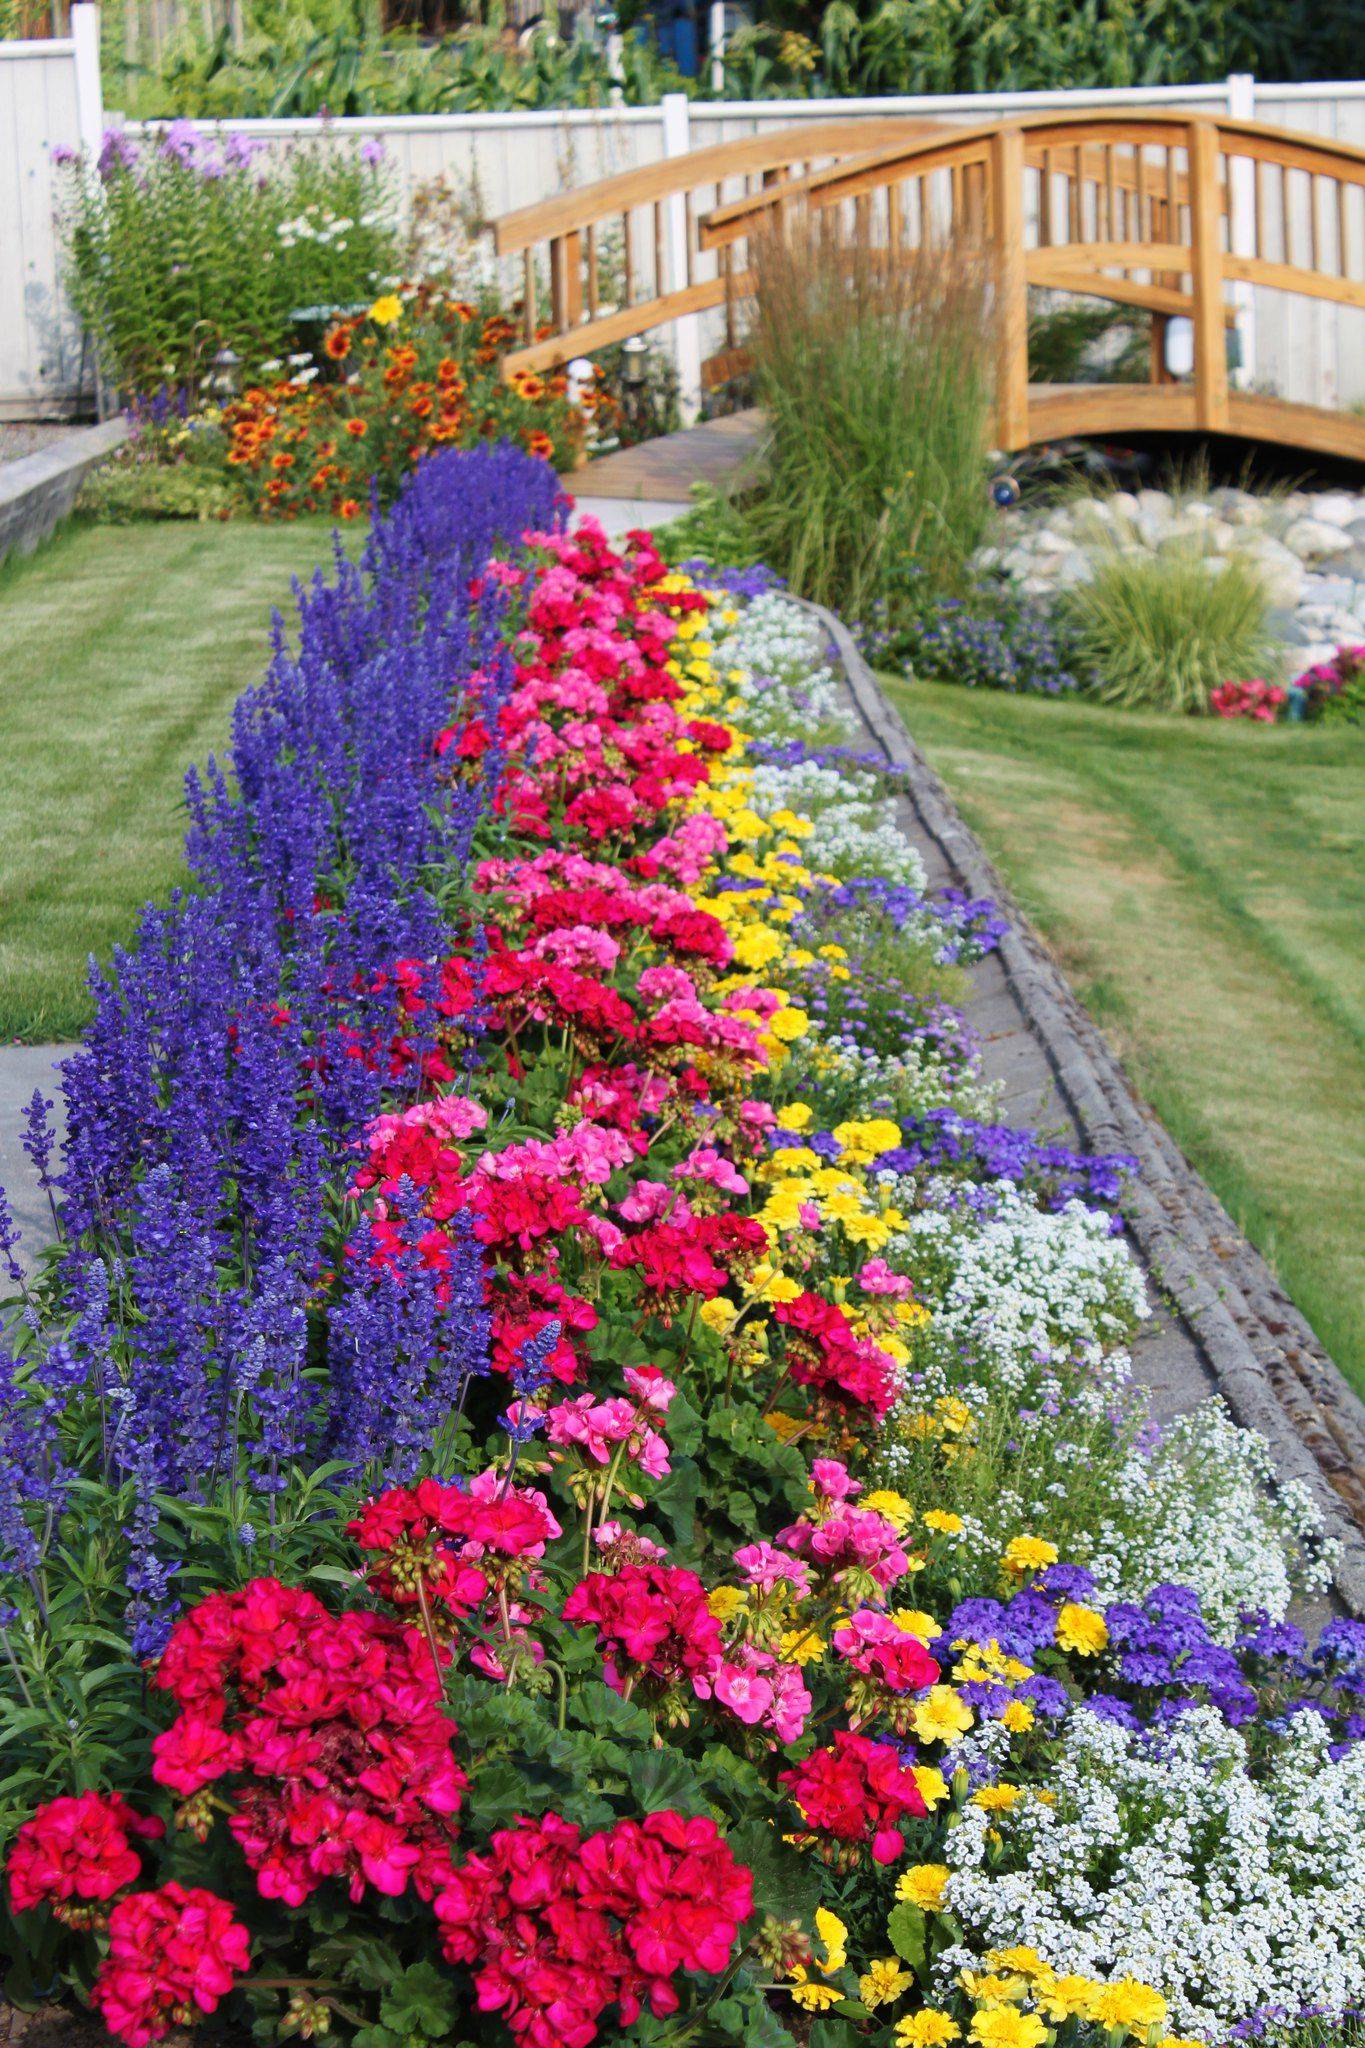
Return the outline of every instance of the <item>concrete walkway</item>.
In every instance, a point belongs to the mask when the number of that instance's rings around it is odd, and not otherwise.
[[[64,1105],[58,1068],[61,1061],[79,1048],[72,1045],[36,1046],[13,1044],[0,1047],[0,1182],[21,1235],[20,1262],[27,1269],[31,1269],[41,1248],[52,1241],[53,1227],[47,1197],[38,1183],[36,1172],[22,1145],[25,1113],[36,1089],[53,1104],[53,1120],[60,1136],[64,1130]]]

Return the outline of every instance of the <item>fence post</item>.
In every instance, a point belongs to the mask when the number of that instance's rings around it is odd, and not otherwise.
[[[88,163],[93,164],[102,145],[104,123],[100,61],[100,9],[88,0],[79,0],[71,7],[71,32],[74,49],[74,66],[78,140]]]
[[[1216,125],[1207,119],[1192,119],[1187,128],[1188,179],[1190,200],[1196,426],[1214,433],[1228,431],[1228,386],[1219,181],[1219,137]]]
[[[1229,251],[1240,257],[1256,256],[1255,200],[1256,163],[1249,156],[1229,156]],[[1242,281],[1233,282],[1232,297],[1237,313],[1237,330],[1241,345],[1241,362],[1233,378],[1240,387],[1250,387],[1256,374],[1256,307],[1254,286]],[[1230,74],[1227,80],[1228,116],[1234,121],[1252,121],[1255,117],[1255,80],[1252,74]]]
[[[675,360],[679,389],[679,410],[685,426],[693,424],[702,409],[700,316],[693,313],[680,316],[675,323]],[[668,292],[684,291],[689,281],[687,213],[683,194],[680,190],[667,197],[664,219]],[[689,104],[684,94],[666,94],[662,98],[663,158],[670,161],[690,154]]]
[[[725,32],[726,10],[725,0],[711,0],[709,11],[709,72],[711,93],[717,98],[723,97],[725,80]]]
[[[996,412],[995,429],[996,445],[1005,452],[1022,448],[1028,444],[1028,313],[1024,205],[1025,150],[1023,132],[1015,126],[1003,126],[991,140],[991,211],[997,327]]]

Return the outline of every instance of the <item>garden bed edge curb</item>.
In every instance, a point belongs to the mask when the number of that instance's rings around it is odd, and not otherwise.
[[[827,633],[861,716],[886,758],[907,771],[910,798],[924,826],[971,894],[993,897],[1010,923],[999,948],[1005,974],[1089,1148],[1132,1154],[1141,1170],[1123,1203],[1124,1215],[1146,1263],[1208,1363],[1212,1378],[1237,1422],[1267,1439],[1278,1474],[1308,1486],[1341,1550],[1333,1581],[1336,1596],[1352,1615],[1365,1618],[1365,1409],[1270,1269],[1135,1091],[1103,1034],[1079,1003],[1052,955],[1018,908],[1010,889],[958,812],[952,799],[883,692],[845,624],[822,607],[805,604]]]

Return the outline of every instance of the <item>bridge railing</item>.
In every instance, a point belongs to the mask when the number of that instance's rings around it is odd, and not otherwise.
[[[1152,392],[1129,403],[1153,423],[1227,432],[1232,406],[1226,334],[1251,286],[1365,310],[1365,149],[1250,122],[1163,112],[1043,114],[970,126],[899,122],[870,148],[867,127],[848,123],[725,145],[572,193],[497,223],[497,246],[524,252],[528,292],[526,345],[508,366],[544,366],[702,310],[719,309],[720,341],[712,373],[726,373],[742,360],[742,308],[752,289],[751,246],[766,233],[836,232],[894,254],[939,244],[977,244],[990,254],[999,337],[996,441],[1006,449],[1025,445],[1057,396],[1029,388],[1027,345],[1029,287],[1094,296],[1145,310],[1153,317]],[[625,230],[622,290],[605,306],[594,232],[640,206],[654,209],[655,267],[643,281]],[[1193,377],[1177,387],[1165,367],[1164,332],[1178,315],[1193,324]],[[668,275],[659,209],[682,206],[685,249]],[[543,315],[535,300],[535,271],[547,256],[552,291]],[[1102,431],[1105,406],[1096,396],[1094,430]]]
[[[937,128],[930,120],[899,118],[821,122],[694,150],[636,170],[600,180],[498,218],[491,227],[496,255],[523,258],[523,346],[506,359],[508,370],[543,369],[719,305],[726,295],[717,263],[702,256],[699,228],[702,217],[723,203],[867,149],[898,145]]]

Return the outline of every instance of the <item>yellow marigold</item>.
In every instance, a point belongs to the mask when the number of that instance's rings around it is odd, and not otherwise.
[[[919,1864],[905,1871],[897,1881],[895,1895],[897,1899],[911,1903],[926,1911],[936,1910],[940,1907],[944,1890],[951,1873],[946,1864]]]
[[[1010,1701],[1001,1714],[1002,1725],[1012,1734],[1021,1734],[1029,1731],[1035,1725],[1035,1714],[1033,1708],[1025,1701],[1016,1699]]]
[[[1017,1971],[1006,1975],[996,1971],[978,1972],[968,1970],[961,1972],[960,1981],[975,2004],[986,2006],[1008,2004],[1018,2001],[1027,1988],[1024,1978]]]
[[[950,1798],[950,1789],[942,1772],[933,1766],[913,1765],[911,1769],[918,1789],[928,1811],[932,1812]]]
[[[1035,1996],[1042,2011],[1052,2022],[1060,2022],[1070,2017],[1089,2017],[1093,1996],[1100,1987],[1091,1979],[1079,1973],[1070,1973],[1050,1978],[1038,1987]]]
[[[961,1534],[965,1526],[962,1517],[952,1512],[941,1510],[929,1510],[923,1514],[922,1519],[926,1527],[937,1533],[952,1535]]]
[[[892,1617],[898,1627],[915,1637],[926,1646],[936,1638],[941,1631],[934,1617],[922,1610],[901,1608],[894,1611]]]
[[[826,1646],[825,1641],[813,1629],[798,1629],[784,1632],[779,1643],[779,1653],[782,1661],[802,1666],[822,1659]]]
[[[1035,1948],[1026,1944],[1018,1944],[1007,1948],[990,1952],[986,1960],[995,1968],[1015,1972],[1029,1977],[1050,1975],[1050,1966],[1045,1963]]]
[[[1133,2034],[1145,2036],[1151,2027],[1164,2021],[1167,2011],[1167,2002],[1160,1992],[1136,1979],[1125,1977],[1115,1982],[1097,1987],[1090,2008],[1090,2018],[1106,2027],[1123,2027]]]
[[[1007,1546],[1002,1561],[1008,1571],[1017,1574],[1032,1570],[1040,1570],[1056,1562],[1059,1554],[1055,1545],[1045,1539],[1025,1534],[1013,1538]]]
[[[889,1489],[877,1489],[864,1496],[858,1504],[861,1508],[879,1513],[894,1526],[898,1534],[903,1533],[912,1518],[913,1511],[910,1504],[898,1493]]]
[[[713,1617],[722,1622],[727,1621],[744,1608],[747,1598],[740,1588],[729,1586],[719,1586],[709,1594],[707,1604]]]
[[[383,294],[370,306],[368,318],[378,326],[387,326],[396,322],[402,315],[402,302],[396,294]]]
[[[1108,1640],[1107,1624],[1101,1613],[1080,1603],[1066,1601],[1058,1611],[1055,1628],[1055,1639],[1060,1648],[1082,1656],[1095,1656],[1106,1647]]]
[[[933,2008],[925,2008],[897,2022],[894,2038],[897,2048],[944,2048],[960,2038],[961,2029],[950,2015]]]
[[[807,1033],[809,1026],[809,1018],[806,1012],[792,1006],[784,1006],[776,1011],[768,1021],[768,1033],[784,1044],[795,1042]]]
[[[816,1933],[825,1950],[824,1960],[815,1959],[822,1973],[828,1975],[843,1967],[847,1959],[847,1929],[841,1919],[829,1909],[819,1907],[815,1914]]]
[[[1023,1796],[1020,1788],[1006,1783],[999,1783],[994,1785],[983,1787],[973,1795],[972,1803],[985,1811],[1010,1811]]]
[[[916,1701],[912,1717],[915,1732],[922,1741],[940,1741],[947,1745],[954,1743],[973,1725],[974,1717],[971,1709],[949,1685],[935,1685]]]
[[[787,1987],[788,1994],[796,2004],[804,2010],[812,2012],[822,2012],[839,2003],[844,1995],[836,1986],[815,1983],[809,1980],[803,1966],[797,1964],[791,1984]]]
[[[1035,2014],[1021,2012],[1009,2005],[978,2012],[971,2023],[970,2037],[980,2048],[1041,2048],[1048,2036],[1048,2029],[1043,2021]]]
[[[1156,2048],[1207,2048],[1207,2044],[1195,2037],[1179,2037],[1171,2035],[1167,2035],[1160,2038],[1156,2044]]]
[[[913,1975],[894,1958],[872,1960],[867,1971],[859,1977],[859,1995],[870,2011],[883,2004],[897,2000],[914,1981]]]

